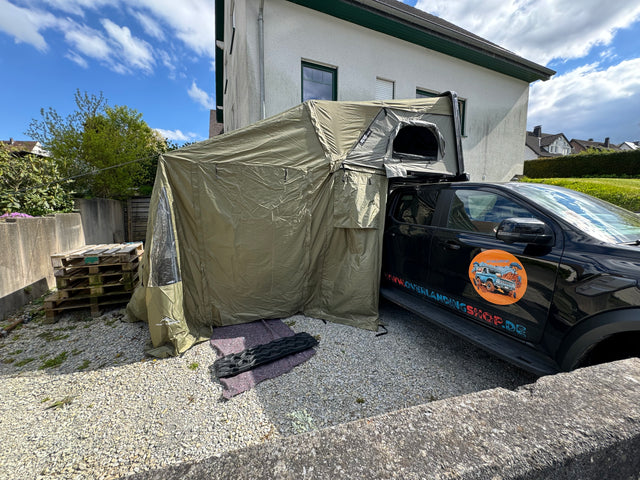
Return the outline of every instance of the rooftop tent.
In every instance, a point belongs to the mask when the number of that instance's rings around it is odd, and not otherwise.
[[[463,171],[459,138],[454,133],[459,122],[455,93],[439,97],[400,101],[374,102],[345,102],[309,101],[259,123],[165,154],[160,158],[150,206],[146,251],[143,261],[142,286],[136,290],[127,308],[132,316],[148,322],[154,348],[148,353],[161,357],[181,353],[197,342],[210,339],[212,327],[249,322],[264,318],[281,318],[300,312],[310,316],[372,330],[378,327],[378,297],[385,204],[389,177],[438,174],[459,177]]]

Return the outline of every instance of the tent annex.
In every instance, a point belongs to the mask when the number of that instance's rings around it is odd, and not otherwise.
[[[378,328],[378,305],[384,217],[388,178],[421,174],[461,178],[463,170],[456,94],[450,93],[440,97],[399,101],[373,102],[309,101],[253,125],[165,154],[160,158],[150,208],[141,287],[137,288],[128,306],[129,314],[148,323],[154,348],[148,353],[160,357],[179,354],[195,343],[209,339],[213,327],[289,316],[297,313],[372,330]]]

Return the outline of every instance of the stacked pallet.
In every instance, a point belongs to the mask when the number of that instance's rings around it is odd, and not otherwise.
[[[143,250],[142,241],[134,243],[92,245],[71,251],[52,255],[51,259],[56,281],[57,291],[45,299],[45,313],[48,321],[55,321],[55,316],[67,310],[90,308],[92,316],[98,316],[102,308],[128,303],[133,290],[139,284],[139,266]]]

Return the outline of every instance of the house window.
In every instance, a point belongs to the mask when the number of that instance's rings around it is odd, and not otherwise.
[[[302,61],[302,101],[313,100],[337,100],[337,69]]]
[[[458,103],[461,125],[461,135],[466,135],[466,99],[458,98]],[[420,89],[416,89],[416,98],[428,98],[435,97],[440,95],[439,93]]]
[[[395,98],[395,81],[386,80],[381,78],[376,78],[375,91],[375,100],[387,100]]]

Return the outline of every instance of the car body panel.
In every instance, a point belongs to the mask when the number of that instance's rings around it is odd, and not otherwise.
[[[640,247],[633,245],[615,245],[597,240],[542,206],[519,194],[517,185],[458,183],[391,185],[385,229],[382,275],[383,288],[400,290],[421,301],[426,315],[440,309],[457,318],[446,326],[455,331],[458,322],[472,322],[510,339],[524,349],[533,349],[543,358],[549,358],[560,369],[574,368],[600,337],[626,331],[640,331]],[[537,244],[499,240],[495,234],[500,218],[493,218],[487,225],[477,220],[482,209],[465,204],[465,212],[451,213],[478,191],[485,199],[499,198],[485,211],[495,215],[499,201],[537,220],[529,222],[535,227],[544,224],[546,237]],[[413,220],[403,220],[395,211],[401,196],[434,195],[438,200],[426,225],[416,225]],[[611,326],[607,312],[615,312],[615,319],[625,318],[624,327]],[[590,322],[596,334],[575,334],[579,326]],[[571,337],[580,344],[578,348],[570,342]]]

